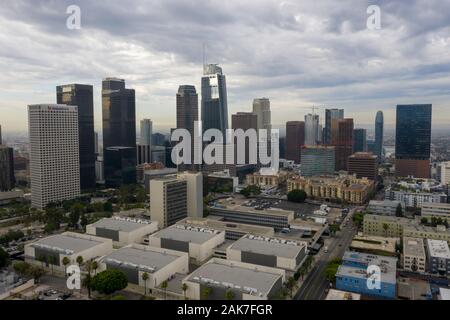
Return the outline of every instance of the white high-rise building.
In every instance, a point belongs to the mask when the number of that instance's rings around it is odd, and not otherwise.
[[[152,144],[153,124],[151,120],[149,119],[142,119],[140,123],[140,139],[139,144],[142,145],[151,146]]]
[[[192,217],[201,218],[203,217],[203,177],[202,173],[186,172],[178,174],[178,178],[187,182],[187,207],[188,211],[187,213],[188,217]]]
[[[319,130],[320,126],[319,125],[319,115],[311,114],[307,114],[305,117],[305,145],[309,146],[313,146],[317,145],[318,141],[320,141]]]
[[[78,107],[74,106],[60,105],[32,105],[28,106],[30,149],[30,168],[32,199],[32,206],[38,208],[44,208],[48,203],[72,199],[76,198],[80,196],[80,181],[79,146],[78,123]]]
[[[450,161],[446,162],[442,162],[440,165],[440,169],[441,175],[440,180],[441,178],[441,183],[445,185],[448,184],[450,184]]]

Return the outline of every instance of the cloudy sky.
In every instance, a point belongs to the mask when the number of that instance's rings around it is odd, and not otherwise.
[[[354,117],[357,125],[365,126],[373,123],[377,109],[385,111],[386,122],[391,125],[395,122],[395,105],[402,103],[433,103],[433,125],[442,127],[450,122],[450,0],[388,0],[384,1],[336,0],[128,0],[1,0],[0,12],[0,122],[5,131],[27,130],[26,104],[55,103],[55,85],[69,83],[84,83],[95,85],[95,120],[97,129],[101,129],[101,79],[110,76],[122,77],[137,93],[137,118],[152,118],[156,127],[165,128],[175,125],[175,94],[180,84],[195,84],[198,91],[202,73],[203,45],[207,46],[208,62],[220,64],[227,76],[230,114],[239,111],[249,111],[254,97],[268,97],[272,100],[273,122],[277,126],[289,120],[301,119],[313,106],[345,108],[347,117]],[[381,30],[368,30],[367,25],[367,6],[376,4],[381,8]],[[68,30],[66,8],[74,4],[81,8],[81,30]]]

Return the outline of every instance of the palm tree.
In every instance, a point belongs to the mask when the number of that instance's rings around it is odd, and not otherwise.
[[[91,273],[94,261],[92,260],[90,260],[86,262],[86,266],[87,274],[86,278],[84,280],[84,285],[88,290],[88,298],[91,298]]]
[[[161,284],[161,287],[164,291],[164,298],[166,301],[167,297],[167,291],[168,283],[169,282],[165,281]]]
[[[286,285],[286,286],[290,291],[290,295],[292,299],[293,296],[293,291],[295,287],[296,283],[295,279],[292,277],[290,277],[287,282]]]
[[[208,299],[212,292],[212,288],[208,287],[205,287],[202,291],[202,297],[206,300]]]
[[[68,257],[64,257],[62,260],[63,266],[64,264],[65,274],[65,278],[67,278],[67,267],[70,263],[70,259]]]
[[[187,300],[186,296],[186,292],[188,288],[188,286],[185,282],[184,284],[183,282],[182,289],[184,295],[184,299]]]
[[[94,277],[96,274],[97,270],[99,266],[98,267],[98,263],[97,261],[93,261],[91,266],[94,271]]]
[[[45,267],[46,257],[43,255],[39,255],[37,259],[37,260],[41,262],[42,266],[43,269]]]
[[[78,256],[76,259],[76,261],[80,268],[81,268],[82,264],[83,264],[84,260],[82,256]]]
[[[234,294],[232,290],[227,290],[225,294],[225,299],[230,301],[234,299]]]
[[[48,258],[48,262],[50,265],[51,269],[51,273],[53,276],[53,270],[54,266],[56,263],[56,257],[52,256],[49,256]]]
[[[383,229],[385,233],[385,237],[387,237],[387,232],[389,228],[389,225],[385,223],[383,225]]]
[[[142,279],[144,282],[144,294],[146,297],[147,293],[147,281],[149,278],[149,277],[148,273],[144,272],[142,275]]]

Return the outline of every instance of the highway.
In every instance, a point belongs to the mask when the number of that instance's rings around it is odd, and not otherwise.
[[[337,257],[341,258],[349,246],[354,236],[358,232],[353,227],[352,217],[355,210],[353,208],[345,220],[347,225],[346,227],[342,225],[342,229],[331,239],[332,241],[328,247],[328,253],[322,253],[319,257],[312,270],[311,270],[302,286],[292,300],[322,300],[325,296],[325,291],[329,286],[329,282],[325,277],[324,272],[327,266],[328,262]]]

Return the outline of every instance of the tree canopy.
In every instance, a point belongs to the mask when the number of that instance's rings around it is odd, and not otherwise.
[[[305,191],[303,190],[297,190],[298,189],[290,191],[287,196],[288,200],[288,201],[296,203],[303,203],[306,201],[307,197],[307,195]]]
[[[105,294],[111,294],[119,290],[125,289],[128,285],[128,281],[126,275],[120,270],[111,269],[99,273],[93,277],[91,284],[92,289],[100,293]]]

